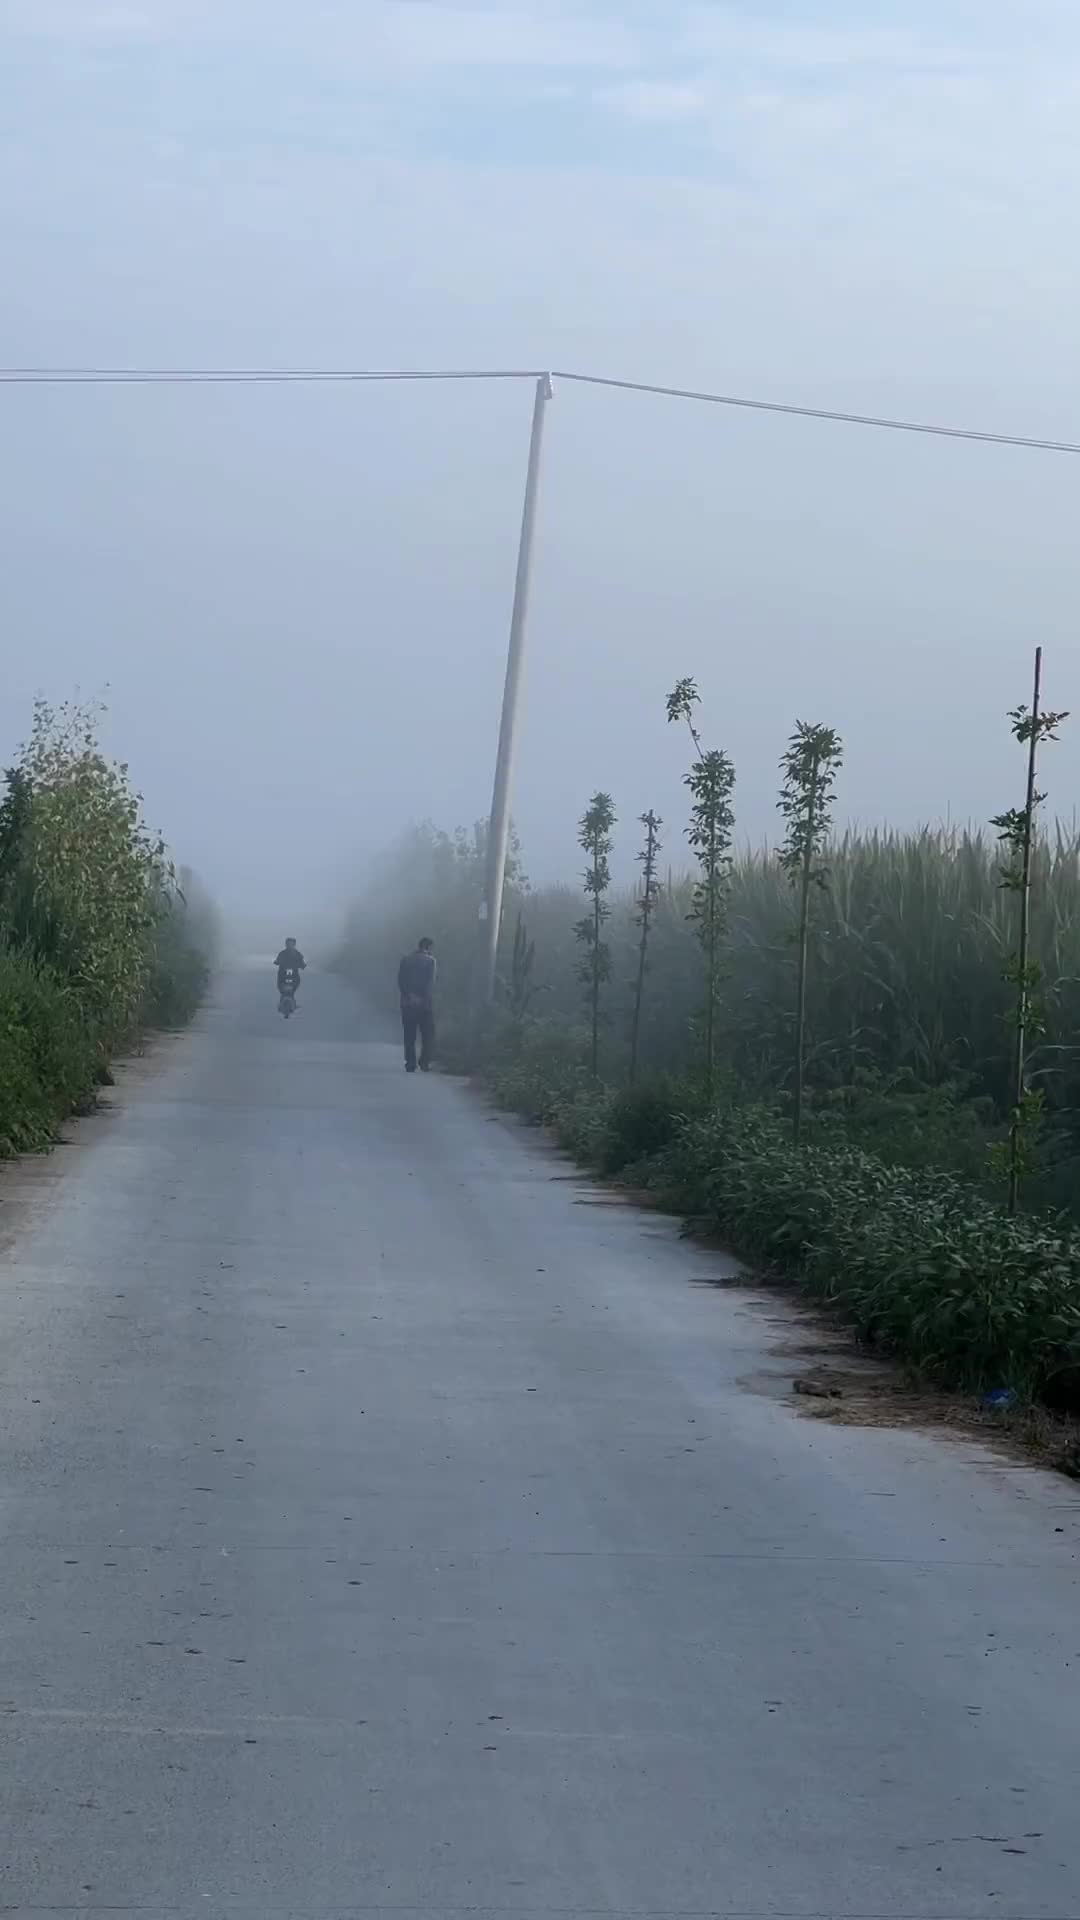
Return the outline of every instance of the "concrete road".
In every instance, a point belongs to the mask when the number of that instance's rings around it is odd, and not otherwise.
[[[723,1264],[678,1240],[674,1227],[590,1193],[544,1145],[447,1080],[404,1077],[395,1048],[371,1040],[342,986],[309,974],[296,1023],[278,1021],[270,978],[230,978],[194,1031],[127,1071],[115,1109],[74,1129],[74,1146],[1,1178],[0,1912],[163,1916],[535,1915],[958,1916],[1057,1920],[1080,1913],[1080,1502],[1068,1484],[917,1433],[835,1429],[740,1381],[799,1365],[774,1353],[776,1307],[704,1284]]]

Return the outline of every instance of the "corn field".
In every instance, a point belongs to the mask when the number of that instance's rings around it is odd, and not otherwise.
[[[819,1124],[844,1125],[850,1134],[901,1160],[940,1161],[978,1178],[984,1173],[986,1145],[1008,1123],[1012,995],[1004,975],[1014,940],[1014,904],[1000,883],[1000,851],[991,834],[928,830],[915,833],[846,834],[828,849],[829,884],[815,897],[807,1013],[807,1096]],[[451,1030],[468,1012],[481,882],[483,834],[450,836],[425,827],[413,830],[389,858],[379,885],[351,914],[341,961],[371,992],[386,993],[399,954],[424,931],[438,942],[443,1023]],[[790,1098],[796,913],[791,886],[775,855],[762,851],[737,858],[732,874],[718,1043],[721,1070],[751,1097]],[[1065,1204],[1080,1160],[1080,835],[1059,826],[1037,844],[1033,873],[1032,944],[1043,974],[1046,1028],[1029,1061],[1032,1084],[1044,1089],[1046,1118],[1040,1175],[1029,1196],[1030,1205]],[[701,994],[701,955],[689,923],[691,879],[669,874],[660,888],[650,942],[639,1045],[642,1072],[680,1075],[693,1069]],[[522,994],[512,977],[514,937],[521,923],[533,955],[527,988],[530,1017],[580,1028],[579,952],[573,935],[582,895],[570,884],[529,891],[518,863],[508,892],[500,951],[504,1002]],[[627,1076],[638,935],[633,893],[614,898],[605,936],[612,950],[601,1047],[601,1077],[617,1087]]]

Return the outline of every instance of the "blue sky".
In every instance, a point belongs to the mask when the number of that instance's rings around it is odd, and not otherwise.
[[[561,364],[873,411],[922,414],[1080,438],[1075,375],[1080,14],[1072,0],[738,6],[563,0],[468,6],[397,0],[0,0],[0,209],[7,250],[0,358],[7,363]],[[9,395],[4,517],[18,554],[3,584],[5,623],[26,634],[8,712],[46,691],[110,681],[115,728],[171,834],[227,888],[263,884],[250,862],[279,759],[298,754],[320,816],[343,819],[334,858],[352,859],[373,809],[355,800],[358,760],[385,816],[429,812],[451,823],[484,811],[519,500],[527,395],[401,391],[330,396]],[[632,815],[653,802],[678,816],[678,749],[655,723],[670,670],[698,672],[740,767],[740,819],[754,838],[770,828],[776,756],[796,711],[849,732],[846,806],[862,820],[998,812],[1012,765],[1000,715],[1020,697],[1035,636],[1065,681],[1075,665],[1072,470],[1051,463],[559,393],[549,445],[518,814],[538,872],[574,868],[573,824],[583,792],[605,783]],[[401,657],[417,663],[406,757],[386,752],[385,719]],[[935,712],[900,661],[937,661]],[[193,739],[206,770],[197,804],[187,778]],[[925,746],[926,774],[911,780],[910,736]],[[556,745],[565,794],[552,804],[549,768]],[[310,860],[296,847],[292,885],[308,886]],[[300,645],[309,668],[299,681],[283,670]],[[1053,696],[1080,709],[1080,685]],[[253,742],[238,779],[237,740]]]
[[[534,5],[454,5],[435,0],[319,0],[303,8],[262,0],[5,0],[1,9],[12,116],[27,126],[59,87],[73,124],[100,130],[103,110],[133,131],[164,107],[169,138],[233,142],[286,133],[321,148],[330,120],[353,151],[383,140],[401,150],[437,152],[462,138],[454,116],[473,122],[476,150],[492,163],[513,165],[522,157],[507,107],[523,110],[529,164],[541,161],[540,125],[548,123],[548,163],[596,162],[595,128],[629,127],[648,167],[657,128],[682,129],[688,166],[711,178],[718,141],[778,159],[781,147],[826,159],[877,127],[871,159],[884,170],[900,161],[892,141],[937,129],[933,152],[922,155],[922,168],[952,152],[951,172],[962,172],[964,141],[985,139],[998,112],[1014,123],[999,125],[999,161],[1023,162],[1019,146],[1035,115],[1043,135],[1064,134],[1076,91],[1077,19],[1067,0],[1032,0],[1020,10],[1009,0],[944,0],[937,8],[882,1],[872,9],[777,1],[765,6],[606,4],[604,0],[534,0]]]
[[[497,164],[605,164],[596,134],[625,129],[645,168],[655,159],[657,129],[680,129],[688,168],[714,178],[718,148],[738,146],[764,170],[795,149],[824,165],[876,129],[871,154],[860,144],[859,157],[886,172],[902,163],[899,147],[916,132],[936,137],[920,168],[949,156],[949,172],[964,172],[966,140],[984,141],[1001,113],[999,160],[1023,167],[1021,143],[1034,115],[1044,135],[1064,134],[1076,94],[1077,14],[1065,0],[944,1],[937,7],[880,2],[874,9],[792,3],[744,7],[534,0],[534,5],[460,6],[430,0],[317,0],[302,8],[259,0],[3,0],[10,115],[25,127],[53,101],[66,107],[71,135],[81,125],[99,135],[106,113],[124,130],[146,129],[163,108],[165,139],[239,143],[286,137],[321,148],[330,130],[355,152],[374,142],[413,152],[455,150],[469,131],[477,155]],[[1003,171],[983,147],[987,186]]]
[[[435,252],[475,242],[477,195],[497,204],[483,231],[493,262],[506,239],[501,210],[513,199],[540,250],[608,223],[615,278],[634,279],[624,236],[639,211],[642,238],[671,233],[677,255],[771,240],[776,260],[813,244],[823,255],[820,273],[847,276],[865,249],[868,271],[890,279],[898,302],[940,309],[951,332],[964,294],[1023,303],[1023,283],[992,284],[1034,274],[1030,306],[1043,298],[1042,278],[1064,270],[1080,161],[1074,130],[1080,95],[1080,18],[1070,0],[944,0],[936,7],[881,1],[873,10],[793,1],[747,7],[576,0],[461,6],[430,0],[316,0],[302,9],[279,0],[1,0],[6,213],[33,256],[37,223],[94,225],[119,247],[157,217],[187,216],[216,187],[224,204],[206,209],[205,244],[212,251],[234,202],[245,233],[258,201],[275,196],[282,218],[340,224],[359,199],[358,237],[376,253],[388,240],[372,193],[401,199],[424,229],[438,207]]]

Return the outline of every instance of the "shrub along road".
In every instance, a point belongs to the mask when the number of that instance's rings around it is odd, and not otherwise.
[[[307,976],[299,1019],[279,1022],[270,974],[231,977],[196,1025],[36,1182],[0,1177],[2,1420],[0,1908],[22,1915],[116,1909],[149,1915],[347,1916],[371,1911],[920,1917],[1076,1915],[1080,1897],[1075,1785],[1080,1759],[1079,1501],[1068,1483],[923,1436],[813,1424],[738,1383],[769,1364],[769,1328],[749,1296],[694,1284],[722,1264],[678,1239],[674,1226],[590,1194],[540,1140],[446,1080],[408,1078],[335,980]]]

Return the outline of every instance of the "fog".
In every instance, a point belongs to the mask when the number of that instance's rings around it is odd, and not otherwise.
[[[848,4],[706,7],[651,0],[456,7],[429,0],[286,6],[283,0],[0,0],[4,366],[562,367],[1080,441],[1076,367],[1079,18],[1056,0],[877,6],[872,24]],[[150,815],[257,945],[326,925],[373,853],[409,818],[468,824],[488,808],[532,396],[528,382],[464,385],[3,387],[1,600],[6,639],[0,751],[11,756],[36,695],[107,694],[109,744],[132,764]],[[699,679],[705,732],[736,760],[739,834],[757,840],[773,829],[777,757],[796,717],[834,724],[847,742],[838,811],[861,823],[983,819],[1019,798],[1022,772],[1005,714],[1028,695],[1032,645],[1043,642],[1049,703],[1080,708],[1074,563],[1080,460],[740,412],[557,383],[548,419],[515,809],[529,873],[541,880],[576,871],[575,820],[598,785],[615,795],[628,862],[645,806],[680,824],[685,741],[664,725],[664,695],[678,673]],[[1062,748],[1045,770],[1052,812],[1073,813],[1076,757]]]

